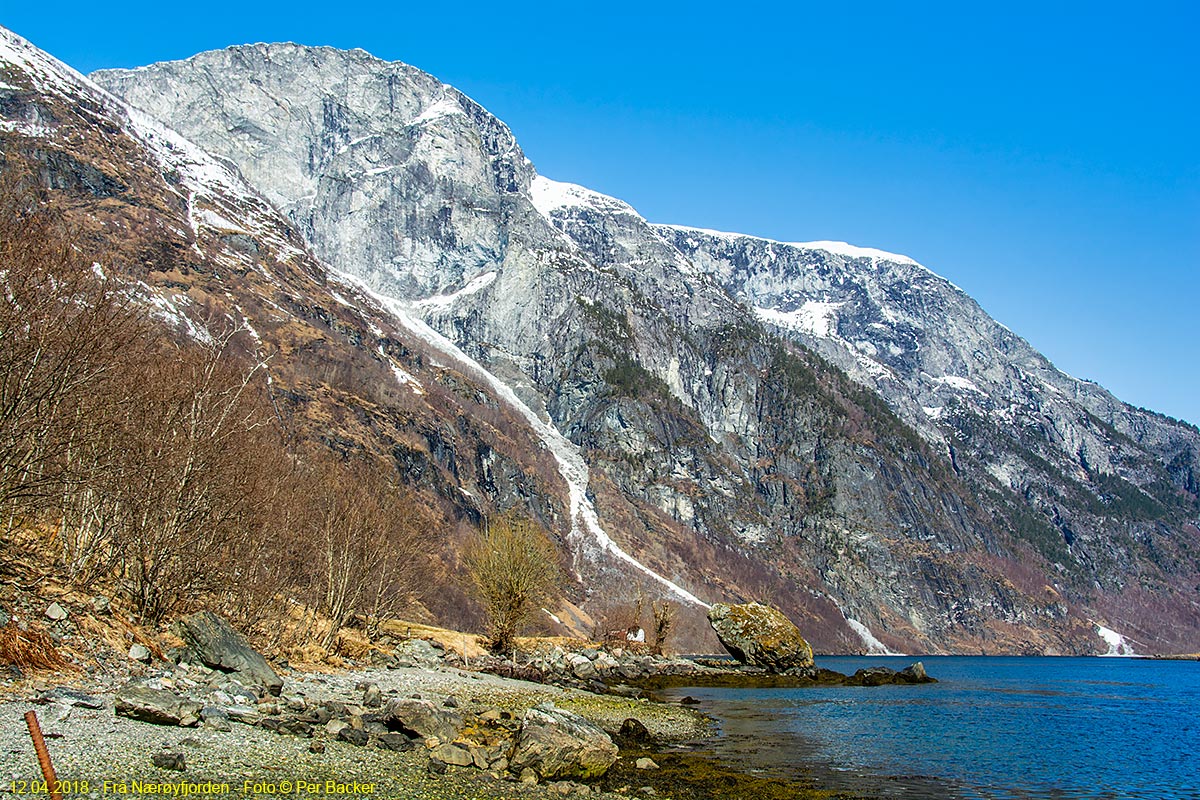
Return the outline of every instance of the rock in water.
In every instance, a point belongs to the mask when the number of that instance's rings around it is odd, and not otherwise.
[[[201,611],[181,619],[173,626],[174,630],[186,643],[188,647],[205,666],[232,674],[241,682],[264,686],[271,694],[278,696],[282,689],[283,681],[256,650],[225,620],[207,611]]]
[[[761,667],[775,673],[810,667],[814,664],[811,648],[796,626],[779,611],[756,603],[731,605],[715,604],[708,612],[709,621],[722,644],[732,656],[744,664]]]
[[[510,761],[510,769],[519,774],[526,769],[533,769],[539,777],[546,780],[587,779],[603,776],[617,759],[618,748],[604,731],[578,715],[544,704],[527,710]]]

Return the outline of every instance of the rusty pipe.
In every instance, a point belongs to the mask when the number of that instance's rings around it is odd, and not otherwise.
[[[30,733],[38,760],[51,800],[62,800],[62,796],[52,762],[44,740],[35,710],[30,710],[23,715]]]

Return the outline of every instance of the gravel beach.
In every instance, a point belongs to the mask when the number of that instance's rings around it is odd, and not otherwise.
[[[98,710],[70,704],[62,699],[37,702],[39,685],[18,686],[0,706],[0,791],[16,795],[34,794],[42,777],[22,715],[36,709],[60,780],[68,793],[96,797],[125,794],[206,794],[315,796],[323,794],[360,795],[395,798],[527,798],[603,794],[598,788],[566,782],[526,786],[479,769],[450,767],[440,774],[431,770],[430,758],[422,747],[404,753],[357,746],[330,738],[283,735],[257,726],[234,723],[229,731],[150,724],[114,714],[113,693],[125,679],[109,676],[65,683],[104,702]],[[576,713],[609,730],[619,729],[624,718],[637,717],[660,743],[677,742],[704,736],[711,723],[698,712],[677,706],[588,693],[444,667],[354,670],[337,673],[306,673],[293,670],[286,674],[282,697],[301,697],[311,704],[361,700],[363,683],[376,683],[385,698],[418,696],[439,702],[451,696],[465,708],[493,707],[519,714],[533,705],[547,702]],[[159,752],[182,753],[187,767],[181,771],[157,767],[151,759]],[[158,682],[179,681],[178,675],[164,670]],[[155,681],[154,669],[144,677]]]

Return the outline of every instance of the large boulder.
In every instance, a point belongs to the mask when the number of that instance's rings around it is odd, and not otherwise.
[[[279,696],[284,682],[260,654],[250,646],[246,639],[222,618],[208,611],[201,611],[179,620],[172,629],[186,642],[189,653],[206,666],[229,674],[243,683],[262,686],[273,695]]]
[[[517,774],[528,768],[534,770],[540,778],[547,780],[584,780],[603,776],[617,759],[618,749],[606,732],[576,714],[545,704],[530,709],[525,713],[509,763],[510,770]]]
[[[709,621],[722,644],[731,655],[743,664],[764,668],[770,672],[779,673],[811,667],[814,662],[811,648],[796,626],[779,611],[757,603],[731,605],[715,604],[708,612]]]

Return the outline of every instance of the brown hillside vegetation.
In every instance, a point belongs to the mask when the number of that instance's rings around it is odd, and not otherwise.
[[[328,651],[335,646],[340,628],[356,613],[374,620],[408,605],[416,576],[421,573],[428,516],[411,492],[401,487],[391,465],[362,452],[343,456],[320,447],[287,448],[288,435],[268,396],[264,365],[237,347],[237,329],[217,319],[197,338],[172,338],[132,301],[120,276],[108,275],[84,251],[77,237],[34,182],[9,176],[0,187],[0,251],[4,289],[0,303],[0,498],[6,555],[21,529],[50,530],[58,570],[69,584],[83,591],[97,583],[112,586],[145,623],[198,606],[217,606],[244,622],[262,618],[266,602],[299,603],[330,621],[320,643]],[[22,632],[5,627],[5,661],[51,667],[53,649],[33,631]]]

